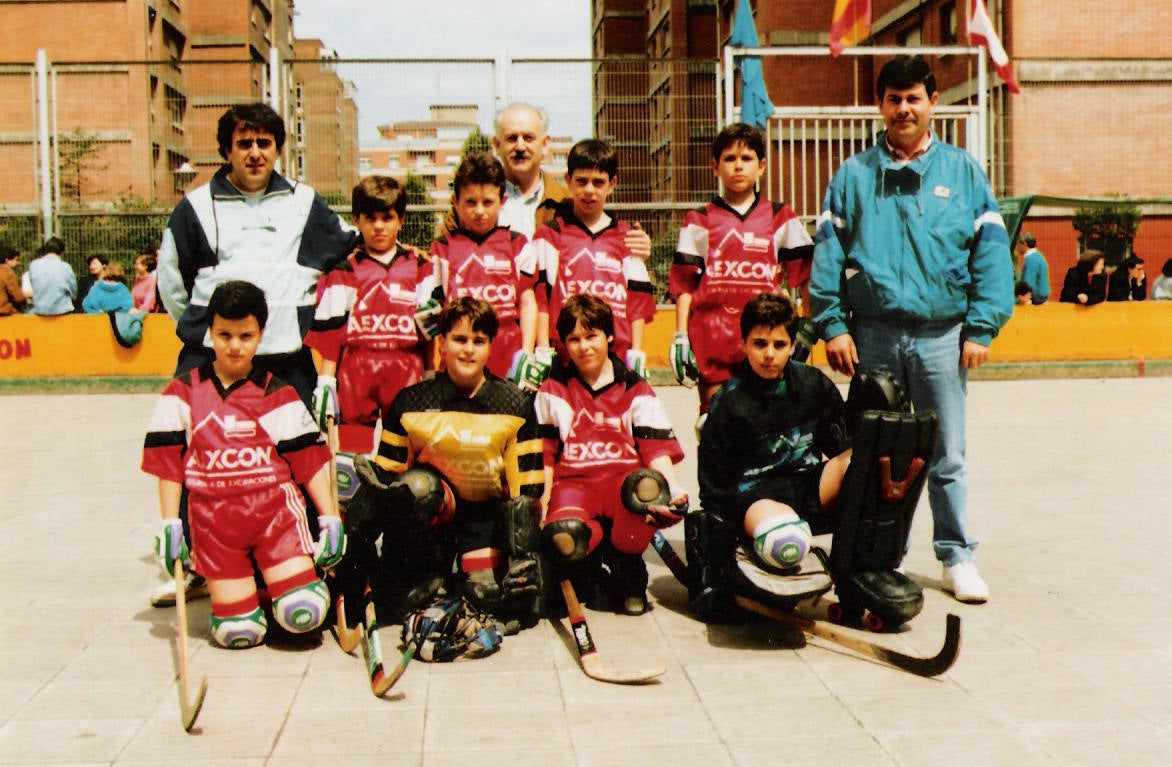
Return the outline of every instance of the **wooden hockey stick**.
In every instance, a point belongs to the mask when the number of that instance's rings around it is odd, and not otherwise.
[[[784,623],[807,633],[836,643],[861,654],[870,656],[898,668],[920,676],[930,677],[944,673],[953,665],[959,654],[961,634],[961,620],[959,616],[949,613],[946,618],[946,629],[944,643],[940,651],[933,657],[920,657],[907,655],[854,635],[830,623],[806,618],[766,605],[746,597],[735,595],[735,602],[744,609]],[[660,531],[656,531],[652,539],[652,544],[675,577],[686,584],[686,565]]]
[[[207,689],[206,676],[202,677],[194,699],[189,694],[187,658],[187,643],[186,586],[182,562],[177,559],[173,566],[173,575],[176,592],[177,633],[176,648],[178,668],[178,690],[181,720],[185,730],[189,733],[194,726],[203,704]]]
[[[368,579],[364,585],[364,623],[361,632],[365,634],[365,641],[363,647],[372,693],[380,698],[397,682],[404,672],[413,655],[411,646],[405,643],[398,648],[400,656],[396,665],[388,670],[384,664],[373,595]]]
[[[352,653],[362,640],[362,630],[359,626],[351,627],[347,625],[344,595],[339,587],[334,601],[335,621],[331,626],[331,632],[339,646],[346,653]],[[330,477],[331,501],[337,514],[341,514],[337,483],[336,456],[338,447],[337,426],[335,416],[327,416],[327,438],[330,455],[329,469]],[[331,576],[332,583],[337,584],[337,579]]]
[[[575,640],[582,669],[587,676],[600,681],[618,684],[643,684],[651,682],[657,677],[666,672],[662,663],[642,671],[628,672],[618,672],[607,667],[598,653],[591,636],[583,610],[569,579],[563,579],[560,584],[567,608],[573,636]]]

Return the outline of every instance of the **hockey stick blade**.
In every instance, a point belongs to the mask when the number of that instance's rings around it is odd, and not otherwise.
[[[652,683],[666,671],[665,667],[661,664],[639,671],[621,672],[608,668],[599,655],[592,639],[584,613],[569,579],[561,581],[561,587],[568,611],[572,634],[577,647],[581,668],[588,677],[603,682],[634,685]]]
[[[176,640],[176,651],[178,666],[178,679],[177,683],[181,718],[185,731],[190,733],[203,706],[207,688],[206,676],[201,678],[194,700],[189,693],[189,676],[187,662],[187,644],[186,585],[182,563],[176,559],[173,566],[173,575],[176,592],[177,633]]]
[[[737,595],[733,598],[739,606],[754,613],[779,621],[817,637],[828,640],[861,654],[866,655],[905,671],[924,677],[933,677],[944,673],[953,665],[959,654],[961,634],[961,620],[959,616],[949,613],[946,618],[946,631],[943,646],[935,656],[927,657],[911,656],[855,636],[834,625],[798,616],[760,603],[754,600]]]
[[[350,627],[346,625],[344,596],[339,593],[334,603],[335,621],[331,628],[331,632],[340,648],[347,654],[351,654],[363,639],[363,633],[360,625]]]
[[[657,553],[673,575],[679,582],[686,585],[687,581],[687,566],[660,530],[655,530],[651,542]]]
[[[373,596],[368,580],[364,587],[364,623],[362,632],[366,636],[363,645],[364,656],[369,676],[372,693],[377,697],[382,697],[401,677],[412,657],[411,649],[407,644],[400,648],[400,657],[396,665],[388,669],[384,663]]]

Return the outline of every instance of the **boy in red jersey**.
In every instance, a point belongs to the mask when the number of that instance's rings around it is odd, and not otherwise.
[[[558,334],[555,320],[562,305],[570,296],[581,293],[594,295],[609,303],[614,315],[613,352],[626,362],[628,368],[642,375],[646,357],[642,350],[643,326],[654,318],[655,308],[651,283],[645,263],[632,255],[626,243],[626,235],[633,225],[607,215],[603,206],[617,184],[617,154],[607,142],[596,139],[585,139],[572,147],[567,159],[566,180],[570,190],[571,204],[560,208],[553,221],[538,228],[534,236],[539,268],[539,289],[538,346],[553,345],[564,360],[564,345]]]
[[[371,453],[375,443],[374,429],[380,414],[402,388],[422,379],[425,345],[415,324],[421,282],[430,274],[430,263],[396,241],[406,213],[406,193],[395,179],[384,176],[367,176],[352,191],[352,216],[362,236],[362,247],[318,281],[316,313],[305,343],[323,356],[313,406],[321,424],[335,399],[337,403],[339,450],[349,453]]]
[[[756,127],[739,122],[721,130],[712,146],[712,168],[723,189],[722,195],[684,217],[669,278],[669,291],[676,299],[676,328],[669,354],[676,377],[682,383],[698,378],[701,419],[707,412],[711,397],[744,357],[739,330],[739,315],[747,300],[762,292],[782,292],[783,282],[796,302],[800,301],[799,287],[808,281],[813,249],[812,239],[792,209],[784,203],[773,203],[757,194],[756,185],[766,166],[764,137]]]
[[[487,369],[497,376],[519,382],[514,373],[522,356],[533,352],[536,337],[537,307],[534,291],[536,256],[526,237],[497,224],[505,193],[505,174],[501,163],[488,152],[465,157],[454,175],[452,201],[456,216],[455,225],[431,244],[434,286],[430,296],[439,306],[464,296],[486,300],[492,307],[500,323],[487,363]]]
[[[341,558],[344,547],[343,525],[332,505],[328,472],[329,452],[313,418],[293,387],[252,366],[268,313],[263,291],[245,281],[227,281],[216,287],[207,306],[214,359],[180,375],[168,384],[153,411],[143,450],[142,470],[158,477],[162,528],[155,540],[157,557],[169,573],[178,559],[206,578],[212,601],[211,631],[214,642],[229,648],[253,647],[265,639],[267,619],[259,604],[251,559],[256,560],[272,598],[272,616],[284,629],[297,634],[312,630],[323,622],[329,603],[328,590],[315,571],[315,564],[330,568]],[[310,536],[304,499],[295,483],[303,483],[319,511],[321,534],[316,545]],[[182,489],[188,490],[188,520],[192,536],[189,554],[179,514]]]
[[[687,506],[687,495],[676,478],[673,465],[684,458],[666,413],[648,382],[630,370],[608,349],[614,337],[614,316],[606,302],[594,296],[579,294],[567,298],[557,317],[557,330],[567,349],[568,364],[556,364],[538,391],[535,404],[543,444],[546,479],[543,506],[546,510],[543,533],[545,549],[552,562],[567,573],[587,577],[600,566],[595,555],[605,536],[608,543],[601,551],[611,574],[609,594],[618,612],[636,615],[647,610],[645,592],[648,576],[642,555],[655,530],[678,522]],[[624,508],[619,490],[628,474],[644,467],[658,471],[668,482],[671,505],[660,515],[639,516]]]

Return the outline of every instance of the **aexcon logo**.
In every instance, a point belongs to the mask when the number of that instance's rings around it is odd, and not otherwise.
[[[614,304],[622,304],[628,295],[625,285],[601,280],[580,280],[572,279],[565,282],[567,296],[583,293],[603,298]]]
[[[349,332],[366,333],[403,334],[414,335],[415,329],[413,318],[406,315],[394,315],[366,314],[358,315],[351,313],[348,323]]]
[[[459,296],[470,296],[495,305],[516,303],[516,292],[515,285],[510,284],[498,285],[470,285],[462,285],[457,292]]]
[[[591,441],[579,443],[569,443],[564,446],[564,458],[569,461],[577,462],[606,461],[616,460],[631,457],[630,447],[626,445],[607,441]]]
[[[707,266],[707,272],[710,279],[744,280],[755,280],[772,281],[776,276],[778,268],[776,264],[740,261],[714,261]]]
[[[256,447],[230,448],[204,450],[202,463],[198,452],[193,454],[191,462],[196,467],[208,471],[248,469],[270,466],[272,462],[272,446]]]

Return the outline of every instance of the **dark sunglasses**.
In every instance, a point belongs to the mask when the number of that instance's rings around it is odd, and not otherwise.
[[[263,150],[270,148],[275,143],[273,138],[242,138],[235,140],[234,144],[237,149],[244,150],[250,150],[254,144],[260,149]]]

